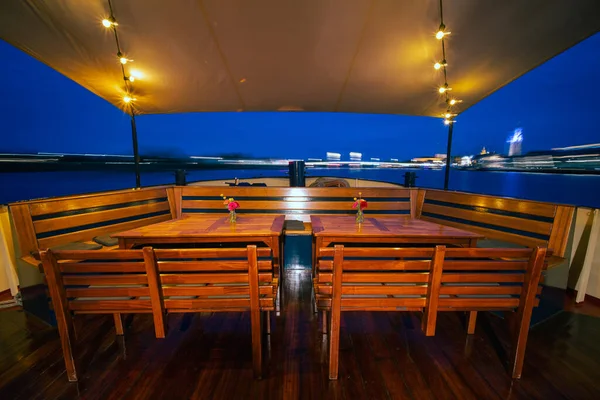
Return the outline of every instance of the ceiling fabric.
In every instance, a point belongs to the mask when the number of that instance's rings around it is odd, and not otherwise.
[[[434,36],[440,22],[439,0],[112,0],[122,52],[134,62],[125,65],[126,74],[131,67],[145,75],[133,83],[136,109],[142,114],[214,111],[261,111],[292,110],[398,114],[440,117],[447,108],[436,89],[444,81],[432,65],[441,58],[441,46]],[[598,31],[600,27],[600,0],[444,0],[444,22],[451,34],[446,40],[449,84],[453,88],[452,95],[464,101],[457,111],[464,110],[518,77]],[[112,30],[103,27],[100,21],[110,15],[107,0],[5,0],[0,2],[0,37],[46,64],[123,110],[124,84]]]

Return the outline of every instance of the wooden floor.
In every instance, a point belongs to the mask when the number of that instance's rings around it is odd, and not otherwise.
[[[190,399],[284,399],[307,398],[383,399],[392,398],[423,399],[501,399],[516,398],[561,399],[600,399],[600,314],[596,305],[564,312],[537,326],[531,332],[522,380],[511,381],[499,355],[507,344],[503,320],[491,314],[479,319],[475,336],[467,337],[461,317],[458,313],[444,313],[439,318],[437,336],[427,339],[420,330],[419,315],[406,313],[344,313],[341,334],[340,377],[338,381],[327,381],[326,342],[318,331],[318,323],[310,307],[310,274],[305,271],[288,271],[281,315],[274,318],[273,332],[265,348],[265,378],[259,382],[252,379],[249,314],[245,313],[169,315],[169,332],[166,339],[155,340],[150,316],[137,316],[131,320],[124,340],[115,340],[112,318],[92,316],[79,318],[81,370],[79,383],[67,382],[57,331],[21,311],[0,311],[0,399]]]

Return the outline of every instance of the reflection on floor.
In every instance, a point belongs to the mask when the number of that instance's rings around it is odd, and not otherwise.
[[[112,317],[78,317],[79,347],[76,352],[81,360],[80,381],[72,384],[67,381],[57,332],[35,318],[18,311],[0,312],[0,399],[71,399],[80,396],[90,399],[245,399],[345,398],[350,399],[408,398],[419,399],[558,398],[587,399],[600,398],[600,307],[591,303],[560,314],[534,328],[531,332],[522,380],[511,381],[499,356],[507,346],[504,322],[491,314],[479,319],[475,336],[467,337],[461,316],[457,313],[443,313],[439,318],[437,336],[426,338],[420,330],[420,315],[409,313],[345,313],[342,320],[340,363],[340,380],[331,382],[327,379],[326,340],[319,332],[319,324],[311,309],[310,270],[289,270],[286,275],[282,311],[274,318],[272,335],[265,346],[265,378],[259,382],[252,379],[249,314],[243,313],[170,315],[167,339],[154,339],[151,316],[137,316],[131,320],[124,340],[115,340]]]

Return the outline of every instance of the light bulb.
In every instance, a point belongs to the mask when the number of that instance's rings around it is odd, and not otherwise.
[[[446,85],[442,87],[441,87],[438,89],[439,93],[443,94],[444,93],[447,91],[453,90],[451,88]]]
[[[109,28],[112,26],[116,26],[118,25],[116,21],[112,17],[110,18],[106,18],[102,20],[102,23],[104,27]]]
[[[434,66],[435,69],[438,70],[443,66],[438,62],[439,63],[435,63]]]
[[[124,96],[123,101],[126,103],[130,103],[131,101],[135,101],[136,99],[137,98],[133,98],[129,96]]]
[[[449,125],[450,123],[450,121],[446,119],[445,118],[444,123],[445,125]]]
[[[128,59],[124,57],[120,57],[119,61],[123,64],[127,64],[126,63],[131,60],[128,60]]]
[[[445,29],[446,28],[444,24],[440,24],[439,29],[435,36],[438,40],[440,40],[444,38],[444,36],[448,35],[452,32],[446,32]]]
[[[135,81],[135,77],[133,76],[131,76],[127,79],[131,82],[134,82]]]
[[[454,105],[458,102],[454,99],[451,99],[449,102],[450,105]]]

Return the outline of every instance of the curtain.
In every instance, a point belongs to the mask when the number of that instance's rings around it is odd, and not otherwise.
[[[18,293],[18,278],[16,270],[15,248],[14,245],[8,211],[8,207],[0,205],[0,292],[10,289],[11,295],[14,296]]]

